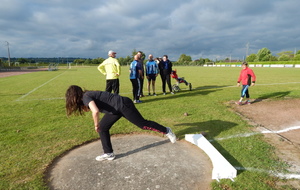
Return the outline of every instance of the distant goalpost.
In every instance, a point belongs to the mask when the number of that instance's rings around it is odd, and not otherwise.
[[[48,67],[48,71],[54,71],[58,70],[58,63],[50,63]]]

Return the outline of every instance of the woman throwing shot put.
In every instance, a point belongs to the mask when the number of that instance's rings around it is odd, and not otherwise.
[[[91,111],[94,123],[95,131],[99,133],[104,153],[104,154],[96,157],[97,161],[109,160],[113,160],[115,157],[112,146],[109,131],[113,124],[117,121],[122,117],[126,118],[126,119],[140,128],[146,130],[150,130],[159,132],[166,135],[172,143],[176,143],[176,136],[169,127],[165,127],[155,122],[144,119],[140,112],[136,108],[134,104],[130,98],[107,92],[103,91],[83,91],[81,87],[73,85],[67,89],[66,94],[66,111],[68,116],[72,115],[72,113],[81,115],[85,112]],[[99,122],[99,112],[104,113],[104,114],[101,120]]]

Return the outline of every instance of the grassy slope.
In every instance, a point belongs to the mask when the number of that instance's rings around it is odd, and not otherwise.
[[[4,78],[0,78],[1,90],[0,94],[1,128],[0,144],[1,148],[0,167],[0,189],[47,189],[43,182],[43,173],[47,165],[56,157],[72,147],[93,139],[97,139],[98,135],[94,132],[90,114],[80,117],[66,118],[64,108],[64,93],[69,85],[76,84],[91,90],[103,90],[105,85],[105,77],[99,74],[95,67],[79,68],[73,67],[73,69],[48,72],[40,72]],[[208,132],[208,139],[212,139],[249,132],[252,128],[227,106],[226,102],[239,99],[240,88],[234,87],[240,68],[227,68],[177,67],[179,77],[185,76],[186,80],[193,84],[194,91],[184,91],[185,86],[181,84],[183,90],[175,95],[148,97],[143,98],[144,103],[136,106],[146,118],[150,118],[164,125],[172,127],[179,138],[184,139],[184,134],[193,133]],[[234,138],[222,141],[214,141],[213,145],[235,166],[256,168],[266,170],[283,171],[285,167],[276,157],[273,153],[273,148],[264,142],[261,135],[248,137]],[[288,84],[266,85],[264,84],[299,82],[300,69],[254,68],[257,78],[257,85],[249,90],[253,98],[280,98],[285,97],[300,98],[299,84]],[[234,183],[229,180],[223,180],[219,183],[213,181],[212,185],[213,189],[270,189],[275,188],[275,182],[279,180],[265,173],[244,171],[239,173]],[[112,129],[113,134],[119,133],[142,132],[139,128],[133,126],[122,118]],[[131,97],[131,84],[128,78],[127,67],[123,67],[123,73],[121,79],[121,94]],[[161,82],[159,77],[157,83],[157,93],[161,94]],[[187,117],[183,116],[184,111],[191,115]]]

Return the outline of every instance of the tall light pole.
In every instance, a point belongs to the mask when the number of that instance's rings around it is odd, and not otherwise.
[[[248,57],[249,49],[249,41],[246,45],[246,59]]]
[[[10,59],[10,53],[9,46],[9,42],[5,41],[7,43],[8,53],[8,62],[10,67],[10,62],[11,64]]]

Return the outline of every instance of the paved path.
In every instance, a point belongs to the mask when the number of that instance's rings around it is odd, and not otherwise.
[[[101,145],[100,141],[93,142],[74,149],[56,161],[49,169],[48,173],[49,185],[51,189],[70,190],[92,190],[96,189],[111,190],[132,189],[145,190],[149,189],[174,190],[190,190],[195,189],[206,190],[210,188],[212,165],[207,155],[199,148],[183,140],[179,141],[174,144],[170,143],[168,139],[162,137],[142,134],[140,135],[129,135],[112,137],[112,142],[116,156],[115,160],[99,162],[94,158],[102,153]]]

